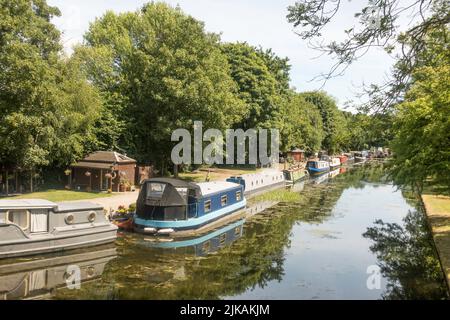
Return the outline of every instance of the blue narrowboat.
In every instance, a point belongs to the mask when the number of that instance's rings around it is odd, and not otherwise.
[[[194,183],[172,178],[153,178],[146,180],[142,183],[136,206],[136,211],[134,219],[134,230],[141,233],[163,235],[168,235],[179,232],[188,231],[195,231],[208,225],[217,222],[243,210],[246,206],[243,185],[225,181],[219,181],[199,183]]]
[[[330,170],[330,166],[328,162],[326,161],[315,160],[311,160],[307,162],[306,167],[306,168],[310,174],[315,174],[320,173],[327,172]]]

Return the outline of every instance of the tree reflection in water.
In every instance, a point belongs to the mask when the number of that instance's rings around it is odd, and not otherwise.
[[[387,280],[386,292],[382,296],[383,299],[440,299],[448,296],[442,272],[425,217],[420,208],[414,210],[410,210],[405,218],[403,227],[395,223],[386,223],[381,220],[376,220],[374,227],[369,227],[363,235],[366,238],[371,239],[374,243],[370,248],[373,253],[376,254],[382,274]]]

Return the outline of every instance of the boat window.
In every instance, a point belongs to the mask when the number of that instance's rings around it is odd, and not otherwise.
[[[205,214],[206,212],[210,212],[211,210],[211,200],[206,200],[204,203],[204,210]]]
[[[241,233],[241,226],[239,226],[235,228],[234,232],[235,236],[239,236]]]
[[[237,191],[236,194],[236,201],[240,201],[241,199],[241,191]]]
[[[151,182],[149,183],[147,183],[147,197],[162,197],[166,184],[165,183]]]
[[[227,235],[228,234],[224,233],[220,235],[219,242],[221,246],[224,246],[226,242]]]
[[[48,212],[44,210],[35,210],[31,212],[30,223],[30,231],[33,233],[48,232]]]
[[[222,197],[221,195],[221,204],[222,206],[226,206],[227,204],[227,195],[223,195]]]
[[[25,230],[29,228],[29,211],[25,210],[11,210],[7,212],[7,220],[11,223],[18,225],[21,229]]]
[[[175,188],[180,195],[181,196],[185,199],[187,199],[188,192],[188,188]]]

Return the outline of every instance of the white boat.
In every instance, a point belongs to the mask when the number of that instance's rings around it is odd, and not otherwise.
[[[256,173],[246,174],[237,176],[233,176],[227,179],[226,181],[240,184],[244,186],[244,195],[254,195],[258,193],[272,189],[278,188],[286,186],[286,180],[284,175],[281,171],[273,169],[266,169]]]

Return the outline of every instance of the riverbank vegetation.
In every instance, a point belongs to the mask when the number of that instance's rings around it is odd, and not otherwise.
[[[229,128],[279,128],[281,136],[281,152],[297,147],[305,149],[309,154],[324,148],[332,152],[349,149],[354,145],[352,132],[360,132],[358,116],[339,111],[336,100],[324,92],[299,93],[290,87],[290,66],[287,58],[278,57],[271,49],[258,48],[245,43],[223,43],[217,34],[206,32],[203,23],[186,14],[180,9],[161,3],[148,3],[137,11],[117,14],[110,11],[93,21],[85,35],[85,42],[77,46],[70,57],[62,52],[60,33],[50,20],[61,12],[41,1],[30,6],[26,0],[2,3],[0,46],[1,89],[0,100],[0,162],[3,168],[29,173],[31,178],[42,170],[61,170],[91,151],[112,149],[123,150],[143,164],[151,164],[164,174],[170,169],[170,152],[174,144],[170,139],[172,131],[178,128],[192,130],[193,120],[202,120],[204,127],[222,130]],[[363,140],[358,145],[369,146]]]
[[[444,29],[448,16],[442,15],[446,2],[433,2],[430,21],[420,34],[421,50],[412,50],[410,60],[400,59],[394,70],[396,76],[403,74],[402,94],[386,108],[384,101],[378,100],[378,108],[360,108],[357,113],[342,111],[335,99],[323,91],[306,92],[291,87],[289,59],[277,56],[270,48],[254,47],[245,42],[224,43],[218,34],[207,32],[202,22],[163,2],[149,2],[134,12],[117,13],[107,12],[92,22],[84,37],[84,42],[76,46],[71,56],[65,55],[62,49],[60,32],[50,20],[61,12],[43,1],[14,0],[2,3],[0,9],[0,147],[0,168],[26,175],[32,180],[44,171],[61,174],[59,181],[64,181],[63,170],[93,150],[122,150],[142,164],[152,165],[163,175],[171,170],[170,152],[175,143],[171,141],[171,133],[178,128],[193,130],[193,121],[202,120],[204,128],[231,128],[276,128],[280,130],[281,152],[300,147],[310,154],[324,149],[331,153],[391,145],[394,152],[392,175],[401,183],[420,186],[428,179],[446,186],[450,184],[449,105],[448,31]],[[313,7],[302,7],[301,1],[289,9],[289,20],[296,25],[313,25],[307,14]],[[417,44],[416,34],[406,33],[394,40],[405,48],[414,48]],[[389,27],[382,24],[380,30],[367,34],[366,43],[383,36],[382,30]],[[337,45],[329,47],[345,62],[345,52],[350,48]],[[381,96],[374,93],[372,102]]]
[[[450,78],[450,67],[449,40],[450,6],[448,1],[420,0],[407,5],[398,0],[392,0],[376,2],[370,1],[362,1],[360,7],[354,11],[353,25],[345,31],[344,40],[316,43],[323,29],[330,25],[343,9],[339,1],[330,2],[323,0],[300,0],[288,8],[288,20],[292,23],[303,40],[314,42],[319,51],[330,55],[335,59],[335,63],[327,74],[321,75],[324,81],[340,74],[366,54],[372,48],[382,48],[397,60],[385,83],[366,86],[363,91],[368,97],[367,103],[360,105],[359,109],[376,115],[369,120],[381,119],[383,130],[378,130],[377,134],[383,132],[393,152],[391,174],[397,184],[412,186],[420,192],[425,185],[438,185],[449,191],[450,186],[450,89],[448,85]],[[406,17],[411,18],[411,23],[405,25],[401,20]]]

